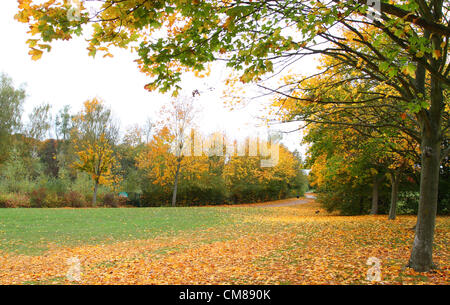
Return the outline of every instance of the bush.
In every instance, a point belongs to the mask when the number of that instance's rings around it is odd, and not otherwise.
[[[42,187],[32,191],[30,194],[30,199],[31,207],[35,208],[39,208],[47,206],[46,205],[47,189]]]
[[[108,193],[104,195],[102,199],[102,202],[104,206],[113,207],[117,207],[119,206],[119,202],[117,197],[113,194],[112,193]]]
[[[450,215],[450,196],[447,196],[438,201],[437,213],[440,215]]]
[[[128,192],[128,198],[124,198],[126,199],[126,204],[128,204],[132,206],[139,207],[141,206],[141,194],[136,192]]]
[[[64,206],[69,207],[79,208],[87,206],[86,200],[84,195],[78,192],[74,191],[71,191],[65,194],[64,195],[64,200],[63,198]]]
[[[112,193],[107,193],[105,194],[104,194],[102,199],[101,202],[102,202],[104,206],[111,207],[118,207],[126,205],[128,199],[125,197],[120,197]]]
[[[71,185],[70,189],[71,191],[75,191],[79,193],[86,194],[86,195],[93,194],[93,189],[94,183],[90,175],[87,174],[83,172],[79,173],[76,178]]]
[[[43,206],[50,208],[55,208],[64,207],[64,202],[62,201],[60,196],[58,196],[58,194],[54,192],[48,192],[46,197],[45,200],[45,205]]]
[[[89,194],[85,194],[85,207],[93,207],[92,203],[93,199],[93,194],[91,193],[87,193]],[[97,196],[99,196],[98,194]]]
[[[45,188],[54,193],[58,194],[59,196],[63,196],[68,190],[69,189],[67,180],[62,179],[50,178],[45,184]]]
[[[0,208],[29,208],[30,206],[30,199],[27,195],[18,193],[10,193],[8,194],[1,194],[0,197]]]
[[[371,198],[366,194],[370,194],[370,188],[368,189],[366,185],[360,184],[353,185],[352,183],[343,183],[342,180],[339,184],[329,183],[321,187],[316,190],[317,200],[328,212],[338,211],[342,215],[361,215],[369,212],[371,205]],[[382,195],[380,191],[380,203],[382,200]]]
[[[405,191],[399,193],[399,199],[397,203],[397,213],[400,214],[407,214],[411,215],[412,214],[416,215],[418,211],[418,207],[419,203],[420,193],[416,191]]]

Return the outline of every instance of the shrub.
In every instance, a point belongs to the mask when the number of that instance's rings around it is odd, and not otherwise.
[[[108,193],[104,195],[102,199],[102,202],[104,206],[113,207],[118,207],[119,204],[117,199],[115,195],[111,193]]]
[[[47,189],[42,187],[32,191],[30,194],[30,199],[31,207],[35,208],[39,208],[47,206],[46,205]]]
[[[118,196],[112,193],[106,193],[105,195],[104,193],[102,200],[101,200],[104,206],[111,207],[117,207],[126,205],[127,201],[127,198],[121,197]]]
[[[126,206],[128,203],[128,198],[124,197],[117,196],[119,197],[117,197],[118,199],[118,205],[121,206]]]
[[[438,204],[437,211],[439,215],[450,215],[450,196],[447,196],[439,200]]]
[[[10,193],[8,194],[1,194],[0,197],[0,208],[29,208],[30,206],[30,199],[27,195],[18,193]]]
[[[53,193],[55,193],[61,196],[66,193],[69,187],[68,188],[68,183],[66,180],[62,179],[50,178],[45,184],[45,188],[46,188]]]
[[[65,205],[58,194],[54,192],[48,192],[46,197],[45,200],[45,207],[52,208],[64,207]]]
[[[399,193],[399,199],[397,205],[397,213],[400,214],[417,214],[418,210],[419,200],[420,195],[419,192],[415,191],[405,191]]]
[[[64,206],[69,207],[79,208],[87,206],[86,200],[84,195],[78,192],[74,191],[71,191],[64,194],[64,200],[63,198]]]
[[[140,207],[141,205],[141,194],[136,192],[128,192],[128,198],[124,198],[126,199],[126,204],[128,204],[132,206]]]
[[[88,195],[93,193],[93,186],[94,184],[92,179],[91,176],[83,172],[79,173],[76,178],[73,182],[70,187],[71,190],[80,193]]]

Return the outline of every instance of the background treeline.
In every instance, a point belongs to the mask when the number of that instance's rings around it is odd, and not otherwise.
[[[249,146],[250,138],[244,143],[245,151],[244,156],[228,155],[223,151],[219,153],[215,147],[204,150],[201,156],[184,156],[181,162],[181,171],[179,179],[178,197],[177,202],[182,205],[197,204],[228,204],[274,200],[303,195],[308,185],[306,176],[301,169],[302,165],[300,156],[287,150],[284,146],[280,145],[278,159],[274,167],[261,167],[261,161],[268,159],[260,154],[256,156],[249,156]],[[170,133],[164,128],[155,134],[150,143],[139,149],[135,171],[141,171],[145,177],[142,181],[143,199],[144,204],[169,204],[172,199],[172,192],[174,176],[176,172],[177,158],[171,151]],[[133,174],[129,176],[136,177],[139,175]],[[139,185],[136,181],[132,185]]]
[[[320,202],[328,211],[336,211],[344,215],[379,214],[388,214],[389,219],[395,219],[397,214],[406,214],[417,215],[419,203],[420,169],[420,145],[412,139],[391,130],[386,130],[385,137],[366,136],[371,132],[362,128],[344,127],[324,124],[310,126],[304,141],[310,145],[306,162],[311,167],[310,180],[311,186],[315,191]],[[450,163],[447,156],[443,161],[440,168],[437,213],[441,215],[450,215]],[[447,142],[442,146],[448,146]]]
[[[279,161],[275,167],[260,167],[261,157],[212,154],[206,151],[200,156],[179,158],[172,150],[177,145],[176,120],[163,119],[160,123],[147,122],[142,126],[137,125],[131,126],[121,133],[118,121],[107,106],[100,99],[93,99],[85,102],[81,111],[73,114],[69,105],[65,106],[54,115],[50,105],[44,104],[35,107],[26,120],[22,122],[23,105],[26,95],[24,88],[16,88],[9,77],[2,73],[0,81],[0,105],[2,110],[0,114],[0,207],[80,207],[129,205],[140,206],[156,206],[167,205],[172,201],[175,179],[177,175],[177,205],[229,204],[279,199],[303,194],[307,187],[307,180],[302,170],[301,157],[280,145]],[[161,115],[171,116],[174,112],[164,108]],[[119,192],[128,192],[128,198],[120,197]]]

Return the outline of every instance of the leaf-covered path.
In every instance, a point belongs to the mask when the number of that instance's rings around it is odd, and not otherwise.
[[[375,257],[381,261],[381,284],[448,284],[450,273],[449,263],[450,217],[437,217],[434,259],[441,269],[421,274],[404,267],[409,255],[410,248],[414,234],[410,229],[415,224],[415,217],[401,215],[396,221],[388,221],[386,215],[345,217],[329,215],[312,200],[307,203],[281,207],[252,208],[248,207],[205,207],[200,209],[217,212],[228,220],[213,226],[197,225],[188,230],[180,230],[172,234],[160,234],[144,239],[130,235],[129,239],[69,246],[55,243],[49,246],[49,250],[37,255],[30,255],[3,251],[0,257],[0,284],[219,284],[367,284],[368,257]],[[69,269],[68,260],[74,257],[80,260],[80,281],[69,281],[66,276]],[[299,201],[293,198],[291,202]],[[3,239],[2,243],[9,242]]]

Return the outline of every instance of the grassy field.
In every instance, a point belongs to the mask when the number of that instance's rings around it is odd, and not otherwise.
[[[167,235],[175,235],[182,231],[199,230],[228,223],[230,219],[228,213],[221,213],[221,209],[191,207],[193,208],[122,208],[118,209],[110,208],[84,209],[0,209],[0,251],[36,255],[41,254],[54,246],[77,246],[87,244],[107,243],[138,239],[147,239]]]
[[[181,208],[57,209],[0,209],[0,284],[281,284],[368,284],[373,282],[366,281],[369,257],[376,257],[381,263],[382,284],[448,284],[450,273],[449,263],[450,217],[438,217],[436,231],[434,258],[440,269],[425,273],[416,273],[404,266],[408,258],[414,234],[410,228],[415,224],[415,217],[401,215],[396,221],[388,221],[385,215],[348,217],[329,215],[314,202],[288,207],[203,207]],[[82,269],[80,282],[67,281],[68,259],[78,257]]]

